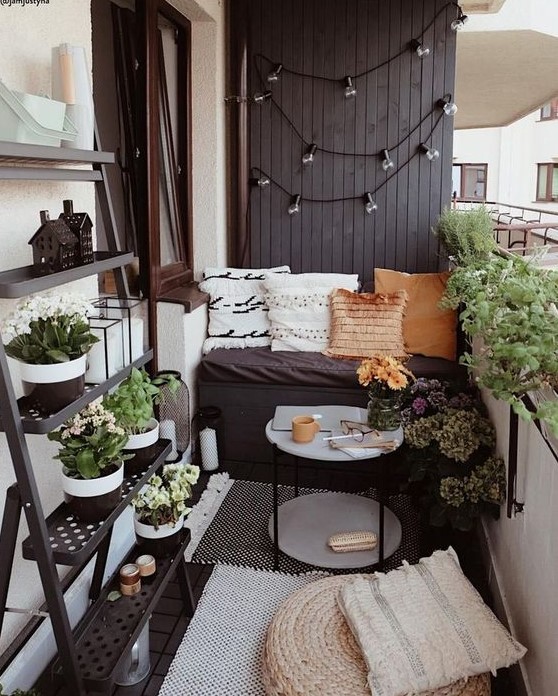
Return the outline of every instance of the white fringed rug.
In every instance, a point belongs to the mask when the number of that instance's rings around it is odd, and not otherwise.
[[[216,566],[207,583],[193,618],[180,645],[161,688],[158,696],[265,696],[261,675],[262,648],[267,628],[278,606],[292,593],[309,582],[317,579],[320,575],[295,576],[272,572],[226,566]]]

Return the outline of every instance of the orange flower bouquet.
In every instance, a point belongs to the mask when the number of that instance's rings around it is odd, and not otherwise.
[[[401,420],[399,407],[400,397],[414,379],[413,373],[405,367],[398,359],[388,356],[378,356],[362,360],[357,370],[359,384],[368,388],[370,400],[368,404],[368,426],[378,430],[394,430],[398,428]]]

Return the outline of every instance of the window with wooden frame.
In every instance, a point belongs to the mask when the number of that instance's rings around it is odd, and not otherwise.
[[[454,197],[458,200],[486,201],[487,172],[488,166],[485,162],[478,164],[454,164],[452,172],[453,188]]]
[[[549,102],[541,107],[540,112],[540,121],[549,120],[553,120],[558,119],[558,97],[553,99]]]
[[[191,118],[191,33],[189,21],[163,0],[154,0],[148,3],[139,3],[136,8],[139,22],[138,100],[138,118],[140,153],[145,162],[143,188],[144,192],[143,213],[138,221],[138,236],[144,240],[151,300],[159,299],[167,293],[192,281],[192,246],[190,126]]]
[[[558,164],[554,163],[542,163],[537,165],[537,187],[536,200],[549,202],[558,200]]]

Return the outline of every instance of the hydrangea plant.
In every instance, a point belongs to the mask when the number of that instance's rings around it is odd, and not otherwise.
[[[198,480],[200,471],[198,466],[188,464],[168,464],[163,466],[161,474],[153,474],[147,484],[132,500],[132,504],[139,522],[154,526],[156,530],[160,525],[169,524],[173,526],[177,523],[181,516],[189,513],[191,508],[186,507],[185,501],[191,497],[192,487]]]
[[[82,298],[72,295],[39,295],[31,296],[20,302],[4,323],[2,329],[6,354],[20,361],[32,364],[52,364],[61,363],[76,359],[87,353],[98,339],[90,330],[87,318],[95,312],[93,306]]]
[[[494,456],[495,430],[486,415],[478,392],[459,391],[446,382],[419,378],[410,388],[403,411],[406,459],[409,466],[410,489],[418,495],[421,501],[429,510],[430,522],[438,526],[448,522],[457,529],[468,530],[483,511],[497,515],[505,497],[506,478],[503,460]]]

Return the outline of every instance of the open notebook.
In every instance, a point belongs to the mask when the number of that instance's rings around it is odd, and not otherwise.
[[[292,420],[295,416],[306,415],[316,416],[321,414],[320,425],[320,430],[325,431],[338,430],[340,427],[340,420],[347,420],[361,422],[366,422],[366,410],[357,407],[333,405],[322,405],[318,406],[277,406],[275,412],[272,424],[272,430],[283,430],[290,431]]]

